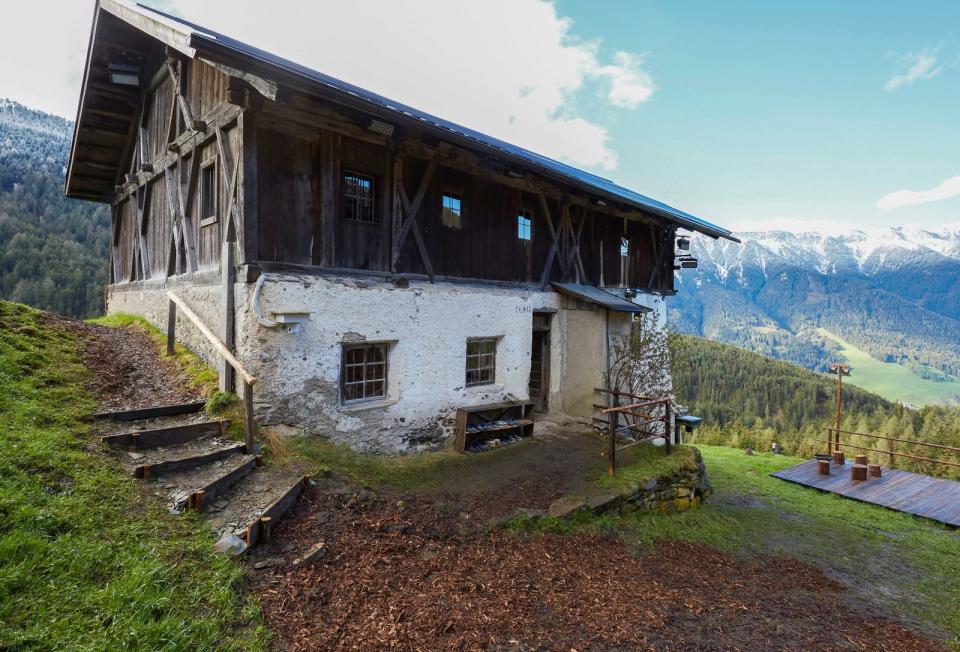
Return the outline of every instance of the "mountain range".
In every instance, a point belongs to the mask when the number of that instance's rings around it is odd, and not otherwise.
[[[954,383],[960,375],[960,225],[931,229],[912,227],[800,233],[781,231],[737,233],[743,244],[693,236],[690,253],[699,259],[699,270],[678,272],[678,295],[670,303],[669,318],[673,329],[713,339],[825,372],[831,362],[850,357],[850,352],[866,352],[875,362],[903,366],[918,379],[935,383]],[[956,387],[942,386],[948,398],[960,393],[960,382]]]

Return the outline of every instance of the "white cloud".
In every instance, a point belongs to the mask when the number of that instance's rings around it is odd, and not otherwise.
[[[886,83],[884,89],[889,92],[919,80],[931,79],[942,71],[942,66],[937,66],[938,56],[937,49],[929,49],[918,52],[905,53],[900,59],[898,67],[895,73]]]
[[[955,176],[945,180],[935,187],[925,190],[913,190],[905,189],[889,193],[877,201],[876,206],[883,210],[891,210],[902,207],[946,200],[960,196],[960,176]]]
[[[607,103],[618,108],[635,108],[655,91],[650,75],[641,68],[643,56],[618,51],[610,61],[601,61],[598,42],[583,40],[573,33],[573,21],[558,15],[555,5],[539,0],[494,0],[482,3],[444,0],[402,0],[395,2],[263,2],[259,0],[171,0],[170,4],[193,21],[405,103],[544,154],[584,166],[610,170],[618,163],[605,126],[573,111],[571,101],[589,80],[605,85]]]
[[[614,54],[615,65],[606,65],[598,67],[594,72],[594,76],[608,78],[611,85],[606,97],[614,106],[631,109],[650,99],[656,89],[655,85],[650,75],[640,67],[644,62],[644,57],[623,51],[619,51]]]
[[[650,98],[656,88],[640,55],[619,51],[609,58],[602,56],[599,40],[579,38],[570,19],[560,16],[552,3],[539,0],[494,0],[480,3],[463,0],[399,0],[392,2],[311,2],[307,0],[151,0],[151,4],[228,35],[429,112],[576,165],[611,170],[618,162],[607,128],[597,119],[575,110],[576,94],[599,88],[609,108],[632,109]],[[76,109],[93,5],[93,1],[52,0],[15,5],[3,17],[18,29],[5,29],[0,44],[0,96],[72,118]],[[34,48],[41,36],[44,48]]]

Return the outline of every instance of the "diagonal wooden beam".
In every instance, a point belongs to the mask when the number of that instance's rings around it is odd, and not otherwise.
[[[168,264],[168,276],[178,274],[181,268],[187,268],[189,265],[181,265],[180,257],[183,226],[180,201],[178,197],[177,181],[173,166],[168,166],[164,171],[164,180],[167,211],[171,226],[171,238],[172,254]]]
[[[398,271],[399,260],[402,247],[411,228],[415,225],[416,217],[425,195],[428,186],[436,168],[436,161],[431,160],[421,180],[416,193],[412,202],[408,200],[401,176],[396,177],[395,181],[405,217],[394,239],[392,268],[394,272]],[[414,236],[418,240],[422,246],[422,237]]]
[[[191,157],[190,166],[188,170],[188,186],[187,197],[185,199],[182,184],[182,172],[183,160],[178,158],[175,185],[180,217],[183,242],[188,272],[194,272],[198,270],[198,264],[193,226],[193,221],[191,216],[192,198],[191,192],[195,192],[200,160],[199,152],[194,152]]]
[[[552,244],[547,256],[547,260],[542,273],[539,286],[544,287],[547,285],[554,261],[560,248],[558,235],[553,223],[548,203],[545,195],[542,191],[538,191],[539,202],[552,240]]]
[[[410,232],[413,236],[421,261],[431,282],[435,281],[435,277],[431,262],[417,222],[415,219],[411,221]],[[405,210],[412,215],[416,214],[402,185],[399,190],[400,197]]]
[[[234,158],[222,128],[218,128],[216,132],[217,149],[221,164],[217,166],[220,171],[221,178],[227,188],[228,206],[225,215],[228,222],[224,234],[224,242],[236,242],[239,226],[236,211],[235,201],[239,169],[240,157]],[[232,170],[228,178],[228,169]]]
[[[202,125],[194,121],[192,110],[184,94],[184,89],[181,83],[181,79],[177,70],[180,64],[179,60],[168,58],[166,64],[169,74],[173,82],[173,89],[176,101],[179,106],[186,128],[192,130],[201,130]]]
[[[135,236],[137,244],[137,248],[140,254],[139,258],[141,275],[142,280],[149,279],[151,269],[149,252],[144,234],[149,216],[149,212],[151,185],[147,185],[136,193],[136,213]]]
[[[583,227],[586,221],[587,214],[587,210],[586,206],[577,206],[579,219],[576,228],[573,227],[573,219],[571,218],[569,234],[571,239],[571,245],[568,250],[567,254],[568,262],[567,264],[568,268],[573,267],[578,277],[578,282],[585,282],[586,276],[580,255],[580,249],[579,245],[582,233]]]

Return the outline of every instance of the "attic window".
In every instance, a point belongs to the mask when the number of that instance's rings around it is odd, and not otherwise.
[[[629,239],[626,237],[621,237],[620,252],[621,257],[625,258],[629,257]]]
[[[462,229],[461,208],[461,199],[459,195],[448,194],[444,193],[442,196],[442,213],[441,217],[443,226],[458,229]]]
[[[380,223],[375,209],[375,180],[371,177],[349,172],[343,175],[343,219],[371,224]]]
[[[200,172],[199,195],[200,217],[200,226],[206,226],[217,222],[217,189],[216,166],[215,158],[203,163]]]
[[[626,287],[629,275],[629,267],[630,245],[628,237],[621,237],[620,248],[620,285]]]
[[[530,211],[522,210],[518,214],[517,226],[518,230],[518,240],[531,241],[531,236],[532,214]]]

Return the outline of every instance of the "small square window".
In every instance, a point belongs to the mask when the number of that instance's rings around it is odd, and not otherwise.
[[[496,362],[496,338],[475,338],[467,341],[466,358],[466,386],[489,384],[495,382]]]
[[[531,237],[532,213],[529,211],[520,211],[517,222],[518,234],[518,240],[530,241]]]
[[[341,380],[341,399],[343,403],[382,399],[386,397],[387,352],[388,344],[384,343],[376,344],[348,345],[343,346]]]
[[[349,172],[343,175],[343,219],[377,225],[380,221],[375,209],[375,180],[371,177]]]
[[[203,164],[200,170],[199,193],[200,221],[201,226],[217,222],[217,188],[216,165],[216,161],[212,159]]]
[[[461,199],[459,195],[445,194],[442,195],[442,224],[447,227],[459,229],[462,228],[461,209]]]

